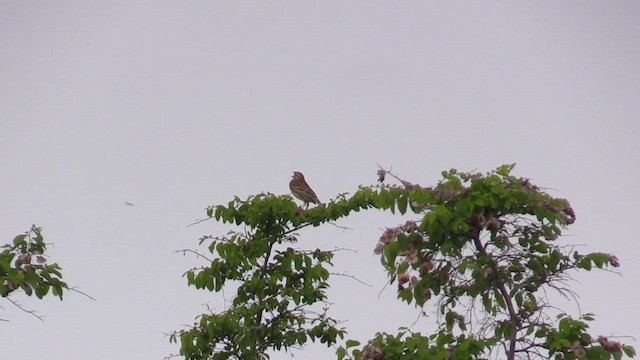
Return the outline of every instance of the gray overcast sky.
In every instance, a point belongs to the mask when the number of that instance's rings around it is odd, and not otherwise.
[[[323,201],[375,181],[376,163],[391,167],[406,178],[425,185],[435,183],[443,169],[488,171],[504,163],[517,162],[516,174],[529,177],[556,196],[570,198],[579,218],[564,241],[586,245],[580,250],[612,252],[619,256],[622,275],[603,272],[580,276],[577,284],[582,312],[595,312],[598,320],[591,326],[596,333],[640,336],[640,314],[637,310],[640,272],[637,219],[640,148],[640,1],[586,1],[572,2],[426,2],[334,1],[312,2],[98,2],[0,1],[0,152],[2,160],[0,223],[2,244],[34,223],[43,227],[69,283],[99,299],[95,302],[71,292],[64,300],[20,301],[47,317],[43,323],[0,300],[0,334],[3,358],[92,359],[159,359],[178,350],[163,334],[192,323],[205,304],[221,310],[224,305],[221,296],[187,288],[181,273],[200,263],[173,250],[194,247],[202,234],[224,234],[229,228],[210,221],[185,229],[185,225],[202,216],[205,206],[264,191],[285,195],[292,170],[301,170]],[[401,220],[377,213],[359,214],[340,223],[355,229],[343,232],[333,227],[303,230],[300,246],[345,247],[356,251],[338,253],[335,271],[350,273],[373,285],[372,289],[347,278],[336,278],[331,292],[334,316],[344,319],[352,337],[365,341],[377,330],[393,331],[416,320],[417,311],[396,301],[392,287],[381,292],[386,279],[372,251],[382,228]],[[314,346],[296,358],[327,359],[334,351]],[[433,327],[435,315],[417,322],[413,330],[427,330]]]

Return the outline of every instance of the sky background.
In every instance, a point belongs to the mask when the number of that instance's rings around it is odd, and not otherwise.
[[[443,169],[488,171],[506,163],[517,162],[515,173],[549,189],[550,194],[571,200],[578,219],[562,241],[583,245],[581,251],[614,252],[621,261],[620,274],[601,272],[579,275],[573,289],[580,294],[580,310],[598,315],[591,327],[596,334],[636,336],[622,340],[640,348],[638,212],[640,169],[640,1],[586,1],[572,2],[426,2],[334,1],[312,2],[155,2],[143,1],[86,2],[0,1],[0,152],[1,168],[0,243],[8,242],[34,224],[43,227],[54,260],[63,267],[65,281],[96,298],[96,302],[76,293],[40,301],[13,296],[45,317],[44,323],[0,299],[0,334],[3,358],[92,359],[160,359],[179,350],[165,335],[190,324],[208,306],[221,311],[225,305],[220,295],[188,288],[182,274],[200,262],[175,250],[196,247],[199,236],[224,234],[232,228],[210,221],[191,227],[184,226],[204,216],[204,207],[264,191],[286,195],[292,170],[302,171],[323,202],[376,180],[377,163],[422,186],[436,184]],[[385,288],[385,275],[372,251],[383,228],[407,220],[369,211],[338,222],[354,229],[347,232],[331,226],[301,231],[300,247],[347,248],[336,256],[334,271],[354,275],[373,286],[369,287],[343,276],[332,279],[332,315],[345,321],[351,337],[365,342],[378,330],[393,332],[400,326],[411,326],[419,315],[416,309],[396,301],[393,287]],[[302,359],[332,359],[335,350],[316,346],[293,354]],[[432,329],[436,319],[434,314],[412,325],[415,332]],[[278,352],[273,359],[288,359],[291,355]],[[561,304],[577,315],[577,305]]]

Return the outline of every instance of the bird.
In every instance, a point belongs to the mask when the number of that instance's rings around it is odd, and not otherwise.
[[[320,201],[315,193],[307,183],[302,173],[294,170],[293,174],[292,179],[289,184],[290,189],[293,195],[297,198],[303,201],[306,209],[310,203],[314,203],[318,205],[322,205],[321,201]]]

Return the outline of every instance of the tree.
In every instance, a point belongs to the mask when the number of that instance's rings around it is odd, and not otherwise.
[[[380,333],[363,346],[356,340],[348,340],[337,351],[337,359],[618,359],[625,355],[634,357],[635,349],[604,337],[596,337],[588,333],[588,324],[594,317],[590,313],[577,318],[562,312],[555,312],[543,292],[554,291],[566,296],[574,294],[566,285],[571,271],[620,266],[615,255],[600,253],[582,254],[559,242],[562,231],[575,222],[575,214],[567,200],[550,196],[527,179],[510,175],[514,165],[505,165],[487,174],[458,172],[454,169],[442,173],[442,180],[434,187],[420,187],[383,170],[378,172],[381,185],[360,188],[352,197],[342,195],[326,206],[305,210],[297,207],[290,196],[262,194],[207,208],[207,217],[245,227],[222,237],[204,236],[199,244],[207,243],[211,257],[196,251],[207,263],[186,273],[189,285],[216,292],[235,287],[236,293],[231,305],[222,312],[202,314],[192,328],[173,333],[170,340],[181,343],[180,355],[187,359],[266,359],[269,351],[285,349],[317,340],[330,346],[344,339],[347,329],[337,327],[339,322],[318,309],[326,300],[333,252],[324,250],[296,250],[289,246],[298,240],[297,231],[306,226],[319,226],[358,211],[372,208],[412,215],[403,225],[386,228],[375,248],[401,301],[420,307],[435,306],[440,316],[437,332],[425,335],[403,328],[396,334]],[[400,184],[383,184],[387,176],[395,178]]]
[[[37,298],[41,299],[51,292],[52,296],[57,296],[62,300],[64,290],[69,288],[62,280],[61,268],[55,263],[49,263],[46,252],[47,246],[42,235],[42,229],[33,225],[28,232],[16,236],[11,244],[2,245],[0,255],[0,296],[6,299],[19,308],[41,319],[34,311],[25,309],[17,302],[10,297],[15,292],[20,290],[28,296],[35,294]]]

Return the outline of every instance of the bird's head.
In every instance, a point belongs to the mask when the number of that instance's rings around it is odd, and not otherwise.
[[[304,177],[302,173],[297,171],[294,171],[292,177],[294,179],[304,179]]]

